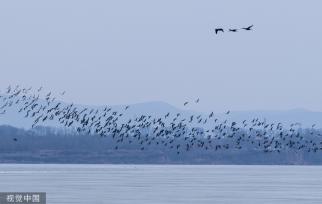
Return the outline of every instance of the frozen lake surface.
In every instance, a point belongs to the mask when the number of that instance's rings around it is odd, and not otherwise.
[[[17,191],[26,192],[47,192],[47,203],[51,203],[104,204],[176,204],[180,203],[184,204],[191,203],[201,204],[228,203],[305,203],[322,203],[322,167],[318,166],[198,166],[176,165],[57,165],[28,165],[0,164],[0,192],[7,192]]]

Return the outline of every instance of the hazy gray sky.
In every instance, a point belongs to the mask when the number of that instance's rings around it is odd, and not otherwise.
[[[190,107],[194,109],[222,111],[227,109],[238,110],[279,109],[303,108],[322,111],[322,40],[321,13],[322,4],[321,0],[268,0],[264,1],[252,0],[224,0],[220,1],[210,0],[195,1],[183,0],[164,0],[160,1],[142,0],[113,1],[101,0],[83,1],[79,0],[71,1],[62,0],[48,1],[33,0],[35,1],[0,1],[0,65],[1,75],[0,86],[4,88],[9,84],[20,84],[28,86],[42,86],[55,91],[67,90],[66,99],[88,104],[122,104],[161,100],[180,107],[185,100],[191,100],[199,97],[201,101],[199,106]],[[247,26],[254,23],[254,32],[227,33],[216,36],[213,32],[215,27],[229,28]]]

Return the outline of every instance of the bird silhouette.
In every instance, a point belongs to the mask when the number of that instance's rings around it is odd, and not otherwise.
[[[220,32],[224,32],[224,29],[220,28],[216,28],[215,30],[215,34],[218,34]]]
[[[249,31],[253,29],[251,28],[255,25],[252,25],[247,27],[241,28],[247,31]]]
[[[237,32],[239,30],[237,29],[229,29],[230,32]]]

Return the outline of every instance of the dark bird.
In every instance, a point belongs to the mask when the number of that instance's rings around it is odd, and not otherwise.
[[[224,32],[224,29],[220,28],[216,28],[215,31],[216,35],[217,34],[220,32]]]
[[[198,98],[195,102],[195,103],[199,103],[200,99]]]
[[[18,140],[17,138],[13,138],[13,139],[16,143]]]
[[[229,32],[237,32],[239,30],[237,29],[229,29]]]
[[[253,25],[250,25],[252,26],[241,28],[247,31],[253,30],[252,29]]]
[[[230,113],[229,109],[226,113],[228,115]]]
[[[184,105],[185,106],[190,102],[185,102]]]

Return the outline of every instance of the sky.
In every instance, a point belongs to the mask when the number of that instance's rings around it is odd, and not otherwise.
[[[253,0],[175,0],[152,1],[148,0],[93,0],[89,1],[75,0],[64,0],[46,1],[35,0],[31,1],[0,1],[0,89],[4,90],[10,83],[36,87],[43,86],[47,89],[56,92],[66,91],[65,100],[90,105],[113,104],[128,104],[152,101],[163,101],[182,108],[185,101],[190,101],[200,98],[200,103],[187,108],[201,111],[250,110],[285,110],[300,108],[322,112],[322,29],[321,25],[322,13],[322,2],[318,0],[267,0],[263,1]],[[214,34],[214,28],[240,28],[253,24],[255,29],[251,32],[242,31],[235,33]]]

